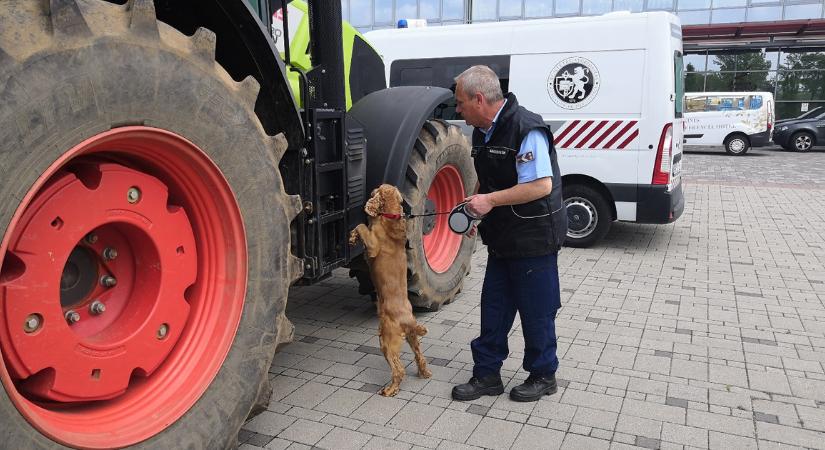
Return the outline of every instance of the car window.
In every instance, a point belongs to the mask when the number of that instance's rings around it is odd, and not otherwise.
[[[763,100],[761,95],[755,95],[750,97],[750,101],[748,109],[753,110],[757,110],[761,108],[763,104]]]

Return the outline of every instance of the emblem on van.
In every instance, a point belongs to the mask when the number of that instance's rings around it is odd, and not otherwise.
[[[547,90],[552,100],[560,107],[567,109],[579,109],[590,103],[597,95],[600,85],[600,77],[597,68],[590,60],[580,57],[571,57],[563,60],[556,65],[551,72],[547,82]]]

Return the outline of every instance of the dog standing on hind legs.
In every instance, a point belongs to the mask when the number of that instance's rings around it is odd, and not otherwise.
[[[350,244],[354,245],[359,238],[365,245],[365,256],[373,283],[377,293],[377,311],[379,319],[379,334],[381,349],[391,369],[393,380],[379,392],[384,396],[394,396],[398,393],[401,382],[406,372],[400,357],[402,343],[405,338],[415,355],[419,377],[429,378],[432,374],[421,351],[419,339],[427,333],[426,327],[417,323],[407,296],[406,221],[403,217],[401,193],[394,186],[383,184],[374,190],[364,209],[368,216],[369,226],[360,223],[350,234]]]

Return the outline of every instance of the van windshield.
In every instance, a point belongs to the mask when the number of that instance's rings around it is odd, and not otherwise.
[[[675,94],[675,118],[683,118],[684,98],[684,75],[683,56],[681,52],[676,51],[674,55],[674,80],[675,84],[674,88]]]

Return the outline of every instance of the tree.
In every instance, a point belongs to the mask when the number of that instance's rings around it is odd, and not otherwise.
[[[787,55],[784,63],[780,64],[779,95],[781,99],[794,100],[818,100],[825,99],[825,72],[817,69],[825,68],[825,53],[807,52],[803,53],[791,53]]]
[[[686,67],[685,84],[685,92],[704,92],[704,74],[695,72],[695,67],[689,62]]]
[[[712,63],[719,67],[719,73],[708,74],[707,85],[707,91],[756,91],[762,90],[773,91],[773,87],[768,77],[768,71],[771,66],[771,62],[765,59],[762,53],[756,52],[749,52],[745,53],[736,53],[712,55],[714,59]]]

